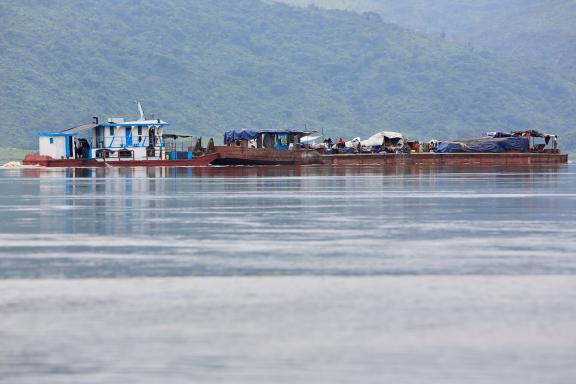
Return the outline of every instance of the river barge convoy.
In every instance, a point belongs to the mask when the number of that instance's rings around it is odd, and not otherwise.
[[[91,123],[57,132],[43,132],[38,134],[40,152],[26,155],[23,165],[50,167],[128,167],[278,165],[376,166],[417,165],[453,165],[480,164],[505,166],[509,165],[562,164],[568,162],[568,155],[560,153],[557,135],[532,130],[505,132],[490,132],[479,138],[444,141],[432,140],[422,143],[416,140],[411,140],[396,132],[380,132],[365,140],[358,138],[346,141],[341,138],[333,142],[331,138],[326,139],[309,130],[232,130],[224,133],[224,146],[215,146],[212,138],[204,148],[201,138],[169,132],[171,125],[163,120],[146,118],[139,102],[139,118],[127,121],[123,118],[109,118],[103,122],[96,116]]]

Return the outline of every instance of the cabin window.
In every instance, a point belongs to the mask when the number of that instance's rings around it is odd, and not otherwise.
[[[142,134],[142,126],[138,126],[138,135],[141,136]]]
[[[49,143],[52,144],[54,143],[54,138],[49,138]]]
[[[110,136],[114,136],[115,132],[115,131],[114,127],[110,127],[109,130],[109,132]]]

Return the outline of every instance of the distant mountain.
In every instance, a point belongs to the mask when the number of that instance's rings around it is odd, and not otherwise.
[[[122,116],[135,110],[135,100],[141,100],[148,112],[160,112],[163,119],[173,122],[175,131],[213,136],[221,140],[222,131],[231,128],[322,128],[331,136],[365,136],[381,130],[396,130],[425,139],[477,135],[488,130],[543,129],[560,133],[561,142],[569,149],[576,148],[576,138],[573,127],[576,120],[576,90],[573,84],[549,72],[455,46],[439,38],[426,37],[383,22],[376,15],[308,8],[297,8],[255,0],[135,0],[130,2],[58,0],[29,0],[0,3],[0,147],[35,147],[35,131],[61,129],[92,120],[91,116]]]
[[[379,13],[386,21],[398,24],[421,32],[442,35],[451,40],[469,44],[480,49],[487,49],[498,53],[539,63],[561,70],[564,75],[576,80],[576,0],[440,0],[302,0],[277,0],[301,6],[312,4],[328,8],[345,9],[361,12],[370,11]]]

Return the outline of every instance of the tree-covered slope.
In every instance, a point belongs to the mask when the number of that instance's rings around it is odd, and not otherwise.
[[[548,73],[456,48],[443,41],[421,36],[370,17],[348,12],[296,8],[254,0],[181,0],[116,2],[112,0],[87,1],[63,0],[27,0],[27,2],[0,2],[0,102],[2,147],[35,146],[34,131],[59,129],[89,121],[91,116],[126,115],[134,110],[136,100],[142,100],[148,112],[160,112],[162,118],[176,124],[175,130],[220,137],[223,130],[234,127],[291,128],[305,126],[326,130],[332,135],[367,135],[380,130],[397,130],[424,138],[475,135],[486,130],[534,128],[561,132],[564,143],[576,148],[576,137],[570,132],[576,117],[576,93],[572,85]]]
[[[543,64],[561,71],[567,76],[576,79],[576,0],[424,0],[277,0],[291,4],[303,6],[312,4],[328,8],[353,10],[359,12],[371,11],[379,13],[385,20],[425,33],[440,34],[453,41],[470,44],[477,48],[490,50],[506,56],[515,57]]]

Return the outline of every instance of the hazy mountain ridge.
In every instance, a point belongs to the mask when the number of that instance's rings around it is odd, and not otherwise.
[[[330,135],[366,135],[384,129],[401,131],[424,138],[474,135],[493,129],[539,128],[560,132],[563,144],[576,148],[576,136],[569,130],[576,119],[574,86],[551,73],[529,68],[521,68],[491,56],[455,47],[439,39],[428,38],[376,19],[349,12],[303,9],[251,0],[193,1],[175,0],[160,2],[142,0],[125,4],[107,0],[79,3],[72,0],[30,0],[19,4],[0,4],[0,72],[0,108],[3,118],[4,147],[35,146],[34,131],[59,129],[88,121],[92,115],[107,116],[135,113],[135,100],[142,100],[148,112],[161,112],[161,117],[176,124],[173,130],[219,137],[228,128],[290,128],[307,126],[319,130],[324,127]]]
[[[471,45],[480,49],[487,49],[501,54],[530,60],[561,70],[564,75],[576,80],[576,0],[478,0],[474,1],[456,0],[405,0],[401,1],[391,0],[277,0],[301,6],[312,4],[328,8],[345,9],[361,12],[370,11],[380,13],[385,20],[426,33],[441,34],[452,40]]]

